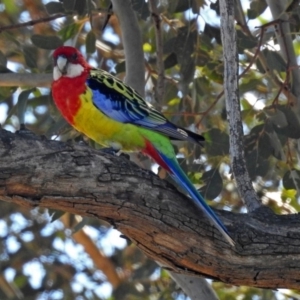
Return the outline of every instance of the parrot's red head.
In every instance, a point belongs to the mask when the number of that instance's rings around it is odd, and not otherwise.
[[[54,63],[53,76],[55,81],[59,80],[62,77],[74,78],[80,76],[90,68],[88,64],[82,55],[76,48],[68,46],[63,46],[56,49],[53,54]]]

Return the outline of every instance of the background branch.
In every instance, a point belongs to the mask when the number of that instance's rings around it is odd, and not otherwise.
[[[125,59],[126,69],[126,76],[124,82],[135,89],[137,91],[143,96],[144,94],[145,83],[144,76],[145,78],[144,65],[144,56],[142,46],[142,40],[140,31],[136,16],[132,8],[131,1],[127,0],[112,0],[113,10],[116,14],[119,20],[122,31],[122,40],[123,42],[126,60]]]
[[[159,11],[157,7],[157,1],[153,0],[150,0],[149,3],[150,10],[155,31],[156,53],[156,64],[158,77],[157,80],[156,89],[156,93],[155,97],[157,102],[160,104],[162,104],[164,96],[165,90],[165,74],[164,70],[163,51],[163,39],[162,30],[161,26],[162,22]]]
[[[286,7],[287,2],[282,0],[274,1],[266,0],[269,6],[274,19],[280,19],[281,23],[280,21],[275,27],[276,37],[280,46],[280,51],[283,57],[287,63],[289,70],[292,74],[291,87],[291,91],[296,98],[295,99],[299,110],[300,104],[300,76],[297,59],[295,54],[293,42],[292,40],[290,27],[288,14],[284,12]]]
[[[0,33],[4,31],[9,30],[20,28],[28,26],[33,26],[37,24],[42,23],[48,22],[54,20],[58,18],[65,17],[66,15],[67,14],[59,13],[53,15],[37,19],[28,21],[28,22],[19,23],[0,27]]]
[[[224,51],[223,50],[224,64],[224,87],[226,102],[227,119],[229,124],[230,140],[230,153],[232,169],[241,197],[245,203],[249,212],[253,211],[261,206],[261,203],[254,191],[246,165],[245,157],[244,153],[242,120],[240,110],[240,105],[238,89],[238,64],[237,47],[235,27],[234,10],[234,0],[220,0],[221,28],[221,34]]]
[[[45,74],[23,73],[0,73],[0,86],[7,87],[17,86],[40,87],[49,87],[51,86],[52,78],[53,78],[52,74]]]

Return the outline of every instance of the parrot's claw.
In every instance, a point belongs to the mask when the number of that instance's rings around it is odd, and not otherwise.
[[[117,150],[111,147],[107,147],[109,148],[103,148],[99,151],[105,152],[103,153],[108,154],[115,156],[118,156],[126,158],[128,160],[130,160],[130,155],[121,151],[122,150]]]
[[[118,154],[119,150],[115,150],[114,148],[110,147],[106,148],[103,148],[99,151],[105,152],[103,153],[108,154],[116,156]]]
[[[119,156],[122,157],[123,157],[130,161],[130,155],[126,153],[122,152],[121,152]]]
[[[21,135],[29,139],[41,140],[41,136],[36,135],[34,132],[25,127],[25,124],[22,124],[21,123],[20,128],[17,132],[16,130],[16,134]]]

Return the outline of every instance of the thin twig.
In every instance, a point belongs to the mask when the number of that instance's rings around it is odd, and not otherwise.
[[[113,4],[111,3],[107,9],[107,15],[102,26],[101,32],[102,30],[103,32],[106,27],[110,19],[113,14],[112,8],[113,10]]]
[[[203,120],[208,114],[211,110],[217,103],[222,97],[224,94],[224,90],[222,90],[218,95],[214,101],[208,108],[205,112],[202,113],[202,117],[200,119],[196,124],[196,128],[200,127],[199,126]]]
[[[152,69],[149,63],[145,60],[145,65],[146,69],[151,75],[154,74],[158,76],[158,74],[156,70]],[[164,79],[175,85],[177,85],[178,84],[178,80],[177,80],[170,76],[164,75]]]
[[[31,21],[21,23],[4,26],[0,27],[0,33],[3,31],[20,28],[28,26],[33,26],[39,23],[49,22],[58,18],[65,17],[68,15],[63,13],[59,13],[47,17],[34,20],[29,20]]]

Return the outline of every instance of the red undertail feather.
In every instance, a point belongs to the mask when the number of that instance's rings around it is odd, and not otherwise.
[[[171,173],[172,173],[171,169],[168,166],[163,160],[156,149],[155,148],[150,141],[145,139],[145,145],[146,145],[142,152],[147,155],[151,157],[155,162],[167,171]]]

